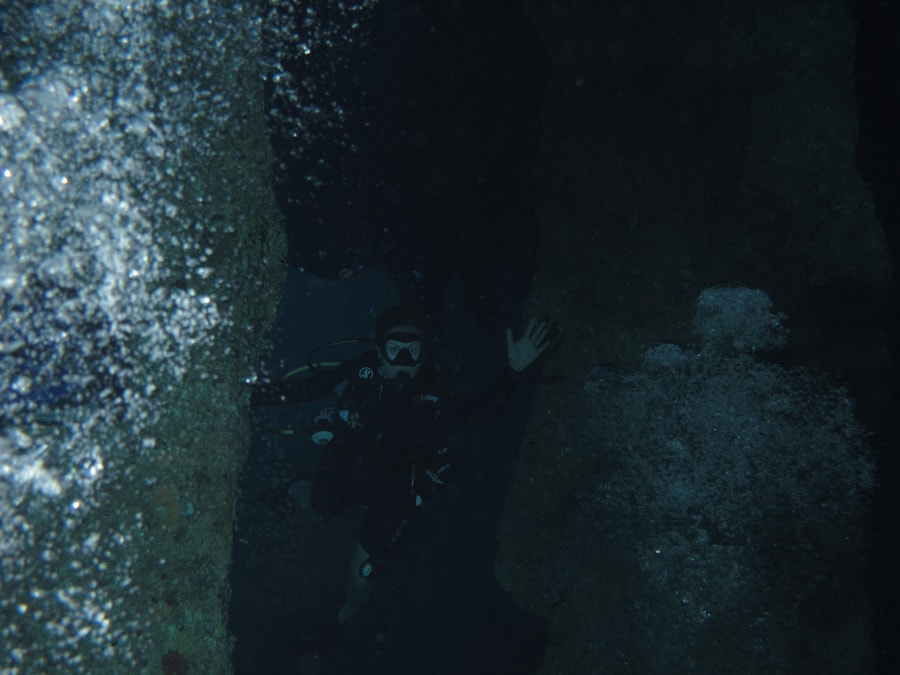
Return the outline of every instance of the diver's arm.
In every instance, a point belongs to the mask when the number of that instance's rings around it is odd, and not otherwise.
[[[328,397],[334,393],[339,384],[347,381],[356,374],[359,369],[359,361],[354,360],[343,364],[337,368],[316,371],[313,375],[303,378],[295,378],[272,381],[253,386],[250,402],[251,406],[286,403],[291,404],[297,404]]]
[[[301,403],[325,397],[333,389],[320,374],[306,379],[272,381],[258,386],[254,386],[251,392],[250,405],[254,406],[283,403]]]
[[[552,343],[551,326],[543,320],[539,322],[532,318],[527,325],[523,335],[518,341],[513,339],[512,329],[507,329],[507,366],[494,382],[485,392],[475,395],[469,395],[457,393],[451,396],[447,410],[448,418],[454,421],[489,419],[498,415],[503,411],[519,383],[526,376],[526,372]]]

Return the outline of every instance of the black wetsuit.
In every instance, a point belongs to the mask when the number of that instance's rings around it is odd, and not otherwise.
[[[415,517],[423,496],[428,496],[438,484],[428,473],[440,478],[450,461],[443,443],[443,431],[452,422],[490,418],[499,413],[515,387],[517,376],[509,367],[488,390],[479,395],[461,394],[455,390],[442,368],[436,367],[421,371],[415,379],[383,377],[377,353],[370,352],[333,370],[320,371],[308,379],[279,381],[253,391],[252,404],[307,402],[340,392],[332,417],[334,438],[327,444],[318,465],[312,493],[312,506],[320,515],[335,515],[354,503],[367,507],[360,543],[374,559],[385,559]]]

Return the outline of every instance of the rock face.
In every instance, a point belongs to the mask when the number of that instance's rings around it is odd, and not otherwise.
[[[88,3],[62,1],[13,3],[2,10],[6,27],[0,65],[0,298],[0,520],[2,527],[0,570],[0,672],[230,672],[230,641],[226,625],[229,566],[237,473],[249,438],[242,387],[263,348],[275,311],[285,252],[280,218],[269,181],[270,158],[260,76],[261,24],[248,5],[229,3]]]
[[[837,670],[871,670],[872,647],[868,637],[863,535],[866,505],[874,486],[874,466],[865,431],[854,419],[852,398],[799,368],[787,369],[758,358],[756,345],[772,346],[784,341],[779,317],[763,309],[769,301],[761,292],[739,288],[706,290],[698,299],[695,326],[702,337],[699,352],[688,353],[669,343],[646,350],[641,368],[632,374],[603,370],[584,385],[585,416],[579,441],[558,452],[556,462],[592,467],[590,482],[571,495],[561,535],[548,555],[551,569],[541,593],[555,592],[554,620],[577,625],[560,629],[544,664],[547,672],[719,672],[742,669],[752,672],[808,672],[841,654]],[[840,598],[841,612],[831,609],[835,598]]]
[[[885,410],[890,368],[884,331],[891,264],[870,195],[855,169],[856,120],[853,95],[854,25],[845,2],[762,3],[747,9],[701,2],[672,4],[634,1],[613,3],[535,3],[531,11],[553,62],[553,77],[545,98],[544,135],[537,166],[543,256],[529,310],[559,318],[567,339],[546,367],[566,383],[540,390],[503,526],[498,575],[520,603],[549,617],[552,637],[543,672],[719,672],[737,654],[745,655],[740,670],[770,672],[817,668],[849,658],[848,669],[866,668],[872,655],[864,605],[854,604],[862,572],[859,529],[862,501],[842,521],[845,545],[833,541],[786,496],[780,506],[794,510],[786,523],[759,500],[756,573],[780,590],[726,607],[702,623],[696,584],[690,599],[683,595],[707,559],[687,550],[698,541],[683,533],[665,545],[648,543],[676,532],[654,514],[654,499],[676,487],[663,481],[655,491],[644,482],[655,463],[671,461],[672,480],[698,466],[696,447],[672,431],[699,408],[691,393],[712,366],[699,360],[705,339],[690,320],[702,289],[714,295],[734,284],[763,289],[786,316],[790,350],[780,358],[811,367],[847,384],[859,400],[858,413],[874,425]],[[685,359],[665,395],[628,407],[622,399],[660,375],[650,365],[675,352]],[[815,409],[815,419],[853,418],[836,393],[814,395],[809,384],[796,384],[810,395],[784,416]],[[699,494],[700,485],[682,482],[683,519],[707,522],[696,500],[727,499],[741,491],[721,485]],[[820,609],[829,591],[848,601],[847,609],[826,626],[818,623],[785,639],[795,622]],[[804,527],[803,547],[823,544],[829,553],[816,561],[797,550],[781,560],[773,551],[793,527]],[[598,394],[596,382],[583,386],[597,364],[612,364],[638,379]],[[729,332],[726,344],[736,349],[761,339],[719,313],[710,334]],[[796,461],[828,464],[852,448],[837,437],[830,440],[831,459],[802,454]],[[771,378],[748,385],[759,405],[779,389]],[[675,598],[696,615],[694,628],[664,607]],[[789,590],[793,579],[824,574],[823,587]],[[706,531],[706,553],[731,545],[728,535]],[[758,658],[738,633],[777,653],[771,663]],[[707,582],[722,594],[741,585],[721,576]],[[749,441],[758,452],[773,451],[748,423]],[[835,586],[838,561],[850,561],[847,585]],[[725,404],[741,390],[737,374],[718,399]],[[745,379],[763,371],[763,362],[741,360]],[[642,421],[673,426],[648,429],[642,442],[634,436]],[[616,508],[598,507],[611,489],[621,498]],[[778,383],[808,382],[793,371],[782,371]],[[817,491],[799,482],[792,487],[813,499]],[[741,497],[753,509],[754,482]],[[756,629],[754,608],[770,614]],[[766,315],[770,308],[757,304],[749,317]],[[696,316],[705,317],[711,305],[701,300]],[[670,631],[671,643],[645,626]],[[674,351],[647,351],[665,341]],[[694,417],[699,435],[712,432]],[[750,407],[734,411],[746,422]],[[790,433],[804,433],[798,417]],[[623,471],[621,461],[643,468]],[[707,646],[692,652],[696,638]],[[638,445],[651,454],[633,455]]]

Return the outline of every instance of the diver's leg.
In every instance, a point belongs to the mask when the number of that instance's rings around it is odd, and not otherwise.
[[[342,624],[349,622],[374,589],[378,568],[404,535],[417,510],[417,506],[405,481],[398,483],[393,476],[383,477],[373,476],[368,485],[369,492],[362,501],[367,504],[362,533],[351,560],[348,577],[346,599],[338,614],[338,621]]]
[[[374,589],[375,583],[371,577],[366,577],[361,569],[370,558],[370,556],[361,543],[357,543],[351,561],[347,583],[346,598],[338,614],[338,621],[342,624],[348,623],[363,604]]]

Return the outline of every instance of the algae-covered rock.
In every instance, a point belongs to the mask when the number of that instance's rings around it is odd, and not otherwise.
[[[860,417],[877,424],[889,405],[891,367],[885,332],[891,272],[885,234],[867,186],[856,170],[857,115],[854,94],[855,27],[851,9],[843,2],[754,3],[752,7],[695,1],[670,4],[639,0],[598,3],[535,2],[528,5],[552,61],[553,72],[545,99],[542,140],[535,169],[543,252],[527,310],[559,319],[566,340],[545,364],[557,385],[540,387],[502,525],[498,576],[520,603],[550,618],[550,638],[544,673],[641,672],[636,663],[665,672],[697,671],[692,660],[665,663],[663,633],[614,648],[598,637],[608,627],[610,635],[638,614],[646,582],[630,531],[606,530],[596,505],[601,483],[617,479],[591,429],[606,405],[583,387],[591,372],[610,375],[621,369],[651,381],[667,372],[667,365],[684,364],[683,383],[739,356],[746,365],[778,346],[789,328],[790,348],[780,358],[809,366],[852,389]],[[816,640],[808,633],[799,639],[815,664],[836,656],[842,645],[863,664],[872,638],[865,622],[837,621]],[[752,289],[764,288],[787,322],[763,304],[741,304],[742,315],[730,314],[726,290],[745,287],[745,300],[761,299]],[[680,392],[670,388],[664,398],[647,400],[647,414],[673,421]],[[712,289],[700,310],[718,323],[703,323],[705,335],[691,319],[702,290]],[[711,652],[728,641],[715,621],[706,624]],[[769,313],[771,324],[755,324],[758,334],[746,334],[747,320]],[[690,557],[666,559],[687,575]],[[632,506],[642,527],[647,513],[639,503]],[[859,598],[849,586],[833,597]],[[858,578],[859,564],[852,563],[848,577]],[[659,444],[677,454],[683,446]],[[712,673],[722,663],[704,662]]]
[[[269,179],[271,157],[264,120],[259,23],[255,3],[179,2],[84,3],[59,0],[4,4],[4,46],[0,64],[0,298],[0,552],[0,671],[7,673],[66,672],[230,672],[230,643],[227,630],[228,574],[237,473],[249,439],[241,384],[264,349],[282,278],[283,234]]]
[[[647,349],[641,370],[629,374],[606,369],[583,386],[587,416],[559,460],[593,468],[574,482],[553,540],[536,555],[507,556],[498,563],[499,576],[513,589],[550,617],[552,641],[544,664],[545,673],[692,672],[868,672],[874,657],[865,580],[864,522],[874,484],[874,461],[849,394],[798,368],[787,369],[744,351],[685,351],[672,344]],[[714,333],[719,344],[743,343],[739,334],[721,331],[727,325],[755,339],[772,331],[780,317],[759,308],[770,304],[763,292],[740,288],[716,292],[728,301],[728,311],[746,320],[722,323],[718,314],[708,312],[709,291],[700,295],[695,323],[700,334]],[[540,560],[544,574],[535,580],[521,568]],[[513,495],[519,506],[529,495],[521,487]],[[539,525],[550,516],[529,508]]]

